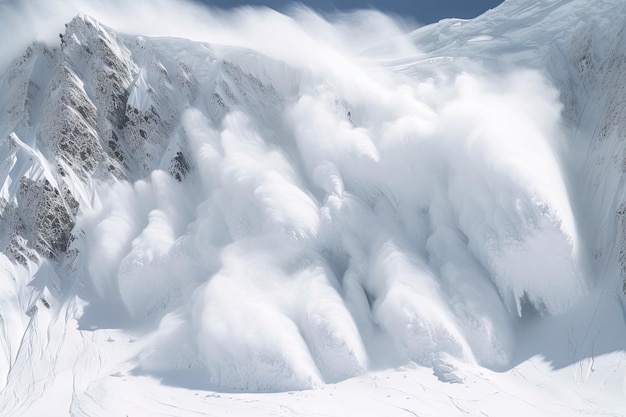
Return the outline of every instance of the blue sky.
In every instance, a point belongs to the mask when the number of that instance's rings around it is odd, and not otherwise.
[[[472,18],[501,3],[503,0],[366,0],[304,0],[300,2],[316,10],[327,12],[337,10],[346,10],[373,7],[380,10],[393,13],[423,23],[431,23],[447,17]],[[200,2],[226,8],[247,4],[254,5],[264,5],[278,10],[282,9],[291,2],[287,0],[196,0]]]

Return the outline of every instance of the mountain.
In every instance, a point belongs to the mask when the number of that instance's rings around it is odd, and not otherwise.
[[[272,415],[460,415],[464,414],[505,415],[617,415],[625,410],[626,378],[626,188],[623,183],[626,94],[626,6],[620,0],[509,0],[474,20],[449,19],[348,51],[342,37],[359,36],[357,29],[334,26],[311,12],[298,18],[257,10],[248,11],[271,26],[289,24],[322,28],[319,41],[305,34],[277,46],[258,48],[120,33],[82,13],[67,23],[56,44],[36,41],[10,63],[0,78],[0,335],[0,415]]]

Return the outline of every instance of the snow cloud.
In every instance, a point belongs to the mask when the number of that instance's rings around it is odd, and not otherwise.
[[[208,113],[202,95],[185,110],[178,125],[192,152],[194,175],[180,184],[160,170],[133,184],[100,185],[96,192],[101,202],[83,213],[78,226],[85,231],[85,265],[98,297],[119,297],[135,320],[163,316],[140,365],[149,370],[202,367],[213,384],[252,390],[307,388],[353,376],[373,367],[412,361],[433,366],[444,353],[493,367],[506,366],[512,355],[514,326],[527,305],[544,314],[562,313],[587,290],[580,268],[576,230],[558,154],[562,137],[558,94],[539,73],[521,69],[505,74],[452,72],[426,76],[416,63],[411,77],[387,68],[390,61],[421,56],[393,19],[373,11],[323,17],[295,5],[288,16],[266,9],[244,8],[229,12],[203,8],[189,2],[159,1],[0,2],[0,39],[14,39],[13,48],[3,51],[1,66],[35,37],[49,42],[79,10],[122,33],[179,37],[248,49],[229,55],[230,62],[271,85],[280,98],[273,105],[262,95],[220,117]]]

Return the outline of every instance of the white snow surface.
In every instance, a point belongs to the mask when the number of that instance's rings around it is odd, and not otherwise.
[[[623,182],[626,129],[626,4],[621,0],[509,0],[473,20],[448,19],[410,32],[391,18],[370,10],[325,17],[296,6],[287,16],[266,9],[244,8],[228,13],[179,2],[135,2],[131,5],[71,2],[54,13],[0,1],[1,41],[8,42],[13,18],[52,22],[15,42],[39,39],[24,52],[7,48],[0,63],[0,249],[0,415],[145,416],[240,415],[328,416],[475,415],[625,415],[626,405],[626,187]],[[146,15],[140,23],[128,16],[139,9]],[[51,41],[48,28],[63,35]]]

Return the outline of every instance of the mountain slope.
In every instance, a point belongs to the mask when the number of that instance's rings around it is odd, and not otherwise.
[[[626,9],[619,1],[595,1],[591,14],[588,0],[528,2],[507,0],[503,5],[471,21],[447,20],[353,54],[308,40],[311,55],[331,60],[312,66],[297,60],[283,61],[251,49],[164,38],[122,35],[83,14],[68,22],[57,46],[34,43],[3,73],[0,90],[1,213],[0,374],[4,382],[0,402],[3,415],[39,415],[43,410],[74,415],[245,413],[240,401],[258,401],[257,414],[344,413],[358,409],[365,415],[416,413],[482,413],[497,415],[514,403],[513,415],[584,412],[611,415],[623,411],[626,336],[623,169],[624,32],[620,25]],[[227,394],[231,391],[281,392],[312,389],[295,394]],[[334,390],[348,405],[328,402],[327,391]],[[355,400],[364,391],[372,401]],[[549,386],[549,396],[535,386]]]

